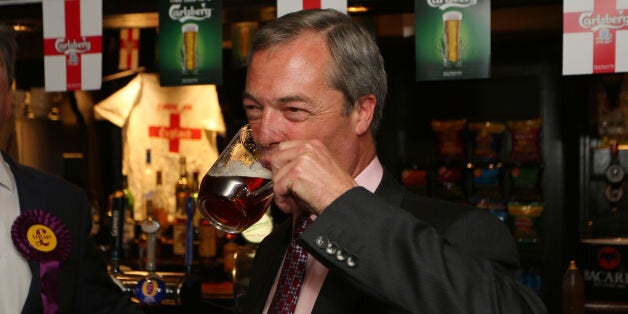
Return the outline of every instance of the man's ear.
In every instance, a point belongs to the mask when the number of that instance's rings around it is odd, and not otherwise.
[[[357,114],[357,119],[355,129],[357,135],[362,135],[370,130],[370,126],[373,119],[374,113],[376,106],[377,100],[374,94],[369,94],[359,98],[357,102],[355,110]]]

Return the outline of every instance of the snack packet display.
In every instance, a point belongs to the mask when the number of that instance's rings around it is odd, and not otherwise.
[[[524,163],[542,163],[541,140],[541,118],[527,120],[507,121],[511,142],[510,157],[511,162]]]
[[[542,226],[541,221],[544,208],[543,204],[539,203],[531,203],[509,202],[508,205],[508,211],[512,225],[512,229],[513,235],[516,241],[524,243],[535,243],[540,240],[542,232]]]
[[[441,162],[462,162],[466,161],[466,140],[465,135],[467,119],[458,119],[454,120],[432,120],[432,129],[436,137],[436,141],[438,160]]]
[[[502,123],[486,121],[487,122],[471,122],[468,127],[471,143],[471,157],[473,162],[498,162],[502,160],[502,150],[506,125]]]
[[[454,201],[465,201],[466,199],[464,174],[464,167],[447,166],[443,165],[438,168],[436,175],[436,193],[438,198]]]

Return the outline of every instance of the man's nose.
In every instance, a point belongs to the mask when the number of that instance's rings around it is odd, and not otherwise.
[[[281,125],[280,115],[276,112],[272,110],[265,110],[263,114],[259,125],[258,136],[258,141],[262,146],[267,147],[271,147],[278,144],[283,141],[287,139],[285,134]]]

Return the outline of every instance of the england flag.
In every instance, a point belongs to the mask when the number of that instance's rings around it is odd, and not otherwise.
[[[563,23],[563,75],[628,72],[628,0],[564,0],[563,7],[564,12]]]
[[[42,0],[43,22],[44,51],[45,91],[96,90],[101,88],[102,75],[102,0]]]
[[[346,14],[347,12],[347,0],[277,0],[277,17],[279,17],[292,12],[303,10],[312,9],[331,8]]]

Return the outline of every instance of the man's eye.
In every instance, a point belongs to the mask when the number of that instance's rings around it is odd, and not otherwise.
[[[284,114],[286,118],[292,121],[302,121],[306,120],[309,116],[309,112],[300,108],[294,107],[288,107],[284,109]]]
[[[244,105],[243,107],[246,114],[249,119],[255,118],[259,118],[261,115],[262,111],[260,107],[255,105]]]

